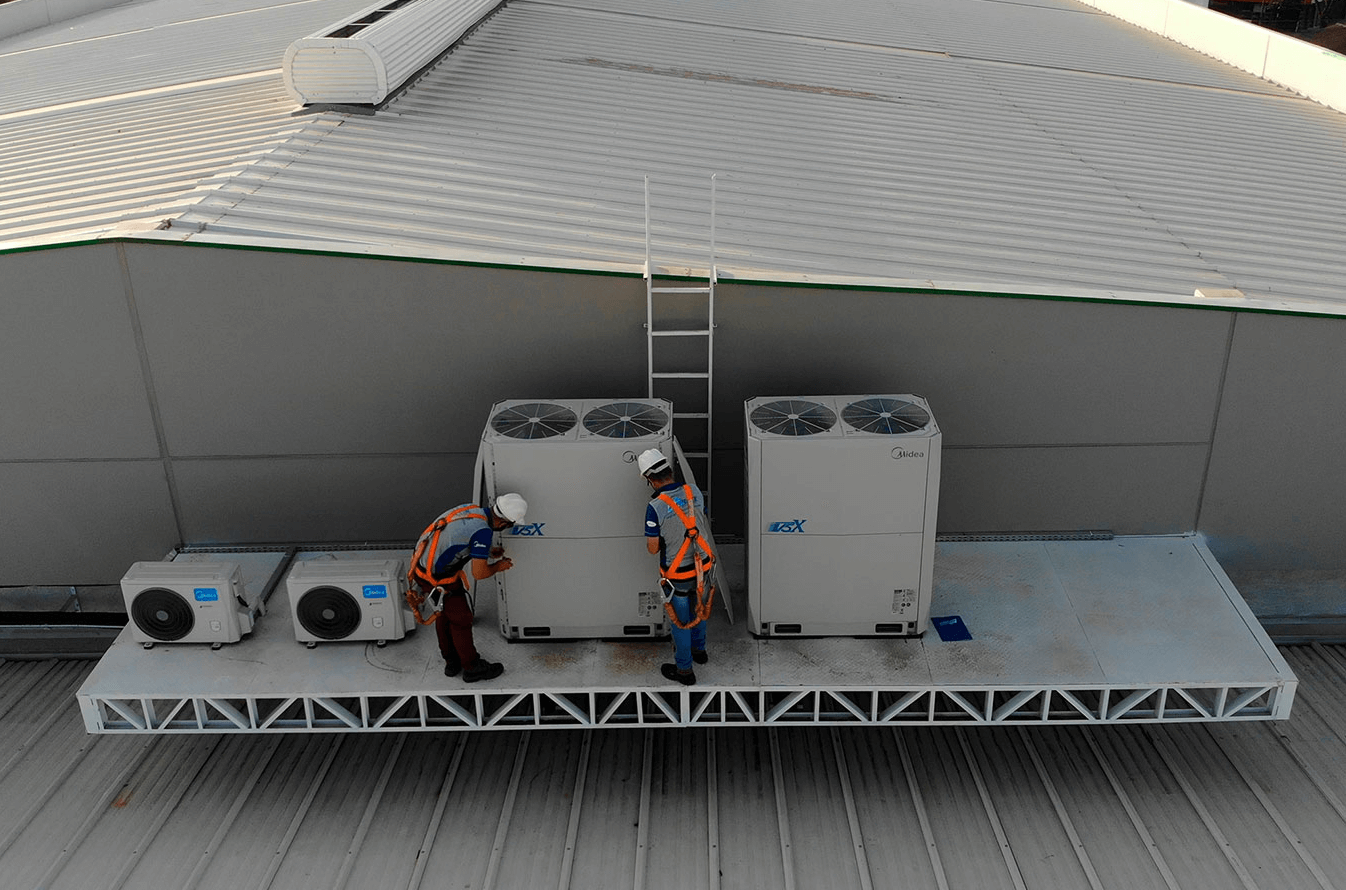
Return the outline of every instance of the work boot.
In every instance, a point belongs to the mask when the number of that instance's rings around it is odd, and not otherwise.
[[[446,658],[444,668],[444,675],[447,677],[455,677],[461,672],[462,668],[461,661],[456,657],[451,660]]]
[[[706,650],[697,650],[693,649],[691,653],[693,661],[697,664],[706,664],[708,661],[708,655]]]
[[[694,672],[690,670],[683,672],[679,670],[675,664],[667,663],[661,665],[661,673],[667,679],[686,685],[695,685],[696,679]]]
[[[498,677],[504,672],[503,664],[489,662],[479,657],[472,665],[466,667],[463,672],[463,678],[466,683],[472,683],[484,680],[489,680]]]

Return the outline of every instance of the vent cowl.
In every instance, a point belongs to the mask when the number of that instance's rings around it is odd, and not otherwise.
[[[500,4],[501,0],[385,0],[294,42],[287,48],[283,63],[284,84],[291,96],[303,104],[377,104],[447,49]]]

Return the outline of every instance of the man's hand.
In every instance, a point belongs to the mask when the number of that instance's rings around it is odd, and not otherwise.
[[[512,568],[513,564],[512,560],[507,557],[505,557],[491,564],[492,574],[498,573]]]

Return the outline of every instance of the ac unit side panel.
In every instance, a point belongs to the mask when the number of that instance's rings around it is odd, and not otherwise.
[[[791,524],[803,534],[864,534],[921,532],[925,525],[930,440],[920,439],[919,449],[905,443],[900,448],[884,437],[859,439],[779,440],[761,442],[761,530],[776,524]]]
[[[663,612],[658,590],[658,560],[647,552],[643,535],[616,538],[555,539],[537,538],[525,539],[506,549],[514,567],[495,576],[501,633],[508,638],[528,639],[542,635],[524,632],[528,628],[548,628],[547,638],[624,637],[628,628],[645,624],[651,628],[650,636],[659,635]],[[481,596],[490,593],[483,585]]]
[[[760,633],[761,595],[761,564],[760,529],[764,528],[762,502],[762,460],[763,444],[760,440],[748,437],[745,443],[745,501],[746,507],[745,562],[749,632]]]
[[[241,569],[236,563],[224,562],[175,563],[159,562],[140,562],[132,565],[121,582],[132,639],[142,643],[205,643],[216,644],[238,642],[253,629],[253,607],[248,605]]]
[[[619,439],[548,443],[488,443],[488,469],[496,492],[517,491],[530,503],[526,521],[504,537],[512,538],[524,534],[551,537],[617,537],[641,532],[650,490],[636,468],[636,456],[647,447],[658,447],[671,454],[671,438],[643,440],[638,444]]]
[[[761,555],[761,623],[773,626],[778,623],[800,626],[800,634],[874,633],[879,625],[915,623],[915,633],[921,633],[929,616],[931,592],[931,566],[925,561],[923,534],[862,535],[795,538],[779,535],[763,535],[759,540]]]
[[[925,510],[923,531],[927,539],[926,545],[933,552],[935,537],[937,530],[938,509],[942,469],[942,436],[931,437],[926,472]]]

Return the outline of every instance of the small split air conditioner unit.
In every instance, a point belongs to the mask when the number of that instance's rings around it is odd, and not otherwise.
[[[318,558],[298,562],[289,571],[286,581],[296,639],[312,648],[319,642],[346,641],[375,641],[380,647],[390,640],[400,640],[417,626],[406,602],[405,563],[398,559],[372,560],[339,560]]]
[[[493,405],[480,443],[478,489],[483,502],[498,493],[517,491],[530,503],[526,520],[500,536],[514,566],[495,576],[501,633],[508,639],[651,637],[664,633],[657,564],[644,547],[643,518],[650,491],[636,468],[636,457],[646,449],[657,448],[673,458],[672,405],[663,399],[594,399],[586,400],[510,400]]]
[[[208,643],[217,648],[224,643],[233,643],[250,633],[263,606],[247,599],[240,566],[230,562],[137,562],[131,566],[121,582],[132,638],[149,648],[156,643]]]
[[[922,633],[929,619],[942,436],[926,401],[915,395],[760,397],[746,402],[749,628],[758,635],[855,635],[914,636]]]

